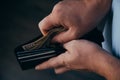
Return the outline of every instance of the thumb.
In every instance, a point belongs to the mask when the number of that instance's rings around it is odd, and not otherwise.
[[[49,15],[46,17],[41,21],[40,21],[38,25],[40,30],[43,35],[46,35],[50,29],[53,29],[51,28],[56,27],[55,24],[55,20],[53,20],[51,15]]]

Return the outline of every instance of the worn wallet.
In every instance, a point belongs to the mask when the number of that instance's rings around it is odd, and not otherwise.
[[[23,71],[24,70],[25,70],[33,68],[37,65],[42,63],[53,57],[57,56],[62,53],[66,51],[62,46],[61,44],[55,43],[51,43],[51,40],[55,35],[60,33],[61,32],[65,31],[65,29],[60,27],[61,28],[57,28],[50,30],[46,36],[40,36],[30,41],[15,48],[15,53],[17,60],[19,63]],[[84,39],[92,41],[96,43],[101,46],[102,41],[104,40],[101,32],[96,29],[93,30],[87,34],[85,35],[81,38],[79,39]]]

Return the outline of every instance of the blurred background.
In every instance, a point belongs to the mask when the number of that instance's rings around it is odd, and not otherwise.
[[[100,77],[97,80],[101,80],[102,78],[101,77],[89,72],[80,71],[80,72],[73,71],[67,72],[63,74],[57,75],[54,72],[54,70],[50,70],[36,71],[34,69],[23,71],[21,69],[16,59],[14,52],[15,47],[32,39],[41,34],[39,30],[38,25],[39,21],[41,20],[50,13],[53,7],[59,0],[4,0],[0,2],[0,41],[0,80],[96,80],[96,78],[96,77]]]

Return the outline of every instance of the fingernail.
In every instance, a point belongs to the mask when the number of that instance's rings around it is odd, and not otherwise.
[[[36,65],[35,70],[39,70],[39,66],[37,66]]]

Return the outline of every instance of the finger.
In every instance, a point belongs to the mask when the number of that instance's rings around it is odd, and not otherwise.
[[[63,43],[63,47],[67,50],[71,50],[72,46],[71,42],[73,41],[70,41],[68,42],[64,44]]]
[[[64,65],[64,60],[62,59],[62,55],[60,55],[60,56],[52,58],[49,60],[43,63],[36,66],[35,69],[37,70],[41,70],[51,68],[59,67]]]
[[[70,27],[69,29],[65,31],[60,33],[53,38],[52,42],[65,43],[70,41],[74,39],[76,39],[75,32],[74,34],[75,30],[74,32]]]
[[[53,21],[53,18],[52,20],[51,15],[48,15],[48,16],[43,19],[43,20],[39,22],[39,27],[42,34],[45,35],[48,31],[54,27],[55,27],[54,24],[55,26],[55,21]]]
[[[58,65],[59,64],[55,65],[53,65],[57,62],[56,58],[51,58],[51,59],[43,63],[36,66],[35,69],[37,70],[41,70],[45,69],[52,68]]]
[[[55,68],[55,73],[58,74],[60,74],[68,71],[71,70],[65,67],[61,67],[59,68]]]
[[[62,46],[67,50],[72,50],[74,46],[75,49],[77,43],[78,45],[80,42],[80,40],[73,40],[71,41],[66,43]]]

